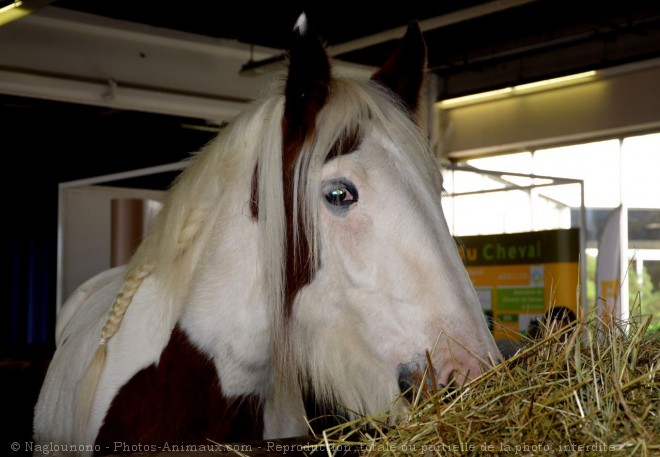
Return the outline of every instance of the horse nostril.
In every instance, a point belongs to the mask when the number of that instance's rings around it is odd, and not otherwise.
[[[399,364],[397,368],[398,374],[398,386],[401,394],[412,404],[421,389],[424,397],[432,395],[439,391],[443,391],[450,392],[454,390],[455,378],[458,373],[454,370],[449,371],[446,376],[437,378],[435,370],[432,372],[428,371],[426,361],[422,356],[416,356],[411,362]]]
[[[450,371],[447,375],[446,380],[440,380],[439,385],[445,387],[449,391],[453,391],[457,390],[457,385],[458,381],[459,373],[456,369]],[[444,384],[441,383],[444,381]]]
[[[426,367],[426,360],[424,356],[420,354],[416,354],[408,363],[401,363],[397,366],[398,378],[398,384],[400,391],[407,400],[411,403],[413,402],[417,392],[424,382],[424,374]]]
[[[415,392],[421,384],[422,380],[423,367],[421,367],[416,363],[409,363],[403,364],[404,363],[398,365],[398,386],[401,393],[408,401],[412,403],[415,395]]]
[[[414,395],[414,386],[410,384],[409,380],[405,378],[400,376],[398,380],[398,384],[400,392],[408,402],[412,403]]]

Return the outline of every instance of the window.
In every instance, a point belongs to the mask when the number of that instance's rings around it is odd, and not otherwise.
[[[458,171],[445,172],[445,185],[450,197],[443,202],[449,225],[454,235],[461,236],[528,231],[579,226],[580,186],[576,184],[555,185],[530,188],[531,184],[537,185],[547,183],[541,179],[506,175],[507,172],[583,180],[584,184],[584,203],[586,215],[587,256],[596,256],[598,239],[607,216],[612,209],[622,204],[628,209],[629,255],[631,262],[631,304],[640,298],[632,295],[642,290],[642,312],[656,314],[656,320],[660,320],[660,133],[644,135],[466,160],[467,165],[480,169],[504,172],[502,176],[480,175]],[[593,276],[594,263],[592,258],[587,264],[589,276]],[[589,302],[595,299],[593,290]]]

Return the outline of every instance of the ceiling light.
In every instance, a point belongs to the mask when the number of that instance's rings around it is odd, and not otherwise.
[[[21,18],[29,14],[30,14],[31,10],[24,7],[22,9],[23,1],[17,0],[8,4],[5,2],[0,3],[1,4],[5,5],[0,8],[0,26]]]
[[[53,2],[53,0],[15,0],[11,1],[4,0],[0,0],[0,26],[7,24],[15,20],[20,19]]]
[[[474,103],[501,97],[511,94],[513,91],[513,87],[508,87],[501,89],[485,92],[444,100],[438,103],[439,107],[443,108]]]
[[[0,8],[0,14],[4,13],[13,9],[16,8],[20,7],[22,5],[22,1],[18,0],[17,1],[13,1],[9,3],[5,1],[0,2],[0,5],[5,5],[1,7]]]
[[[436,107],[446,109],[507,97],[524,92],[532,92],[561,87],[572,84],[587,81],[593,79],[597,73],[596,71],[588,71],[581,73],[539,81],[491,91],[474,94],[443,100],[436,103]]]
[[[596,75],[596,71],[589,71],[586,72],[560,77],[514,86],[513,91],[518,92],[550,87],[548,86],[563,86],[568,83],[581,82]]]

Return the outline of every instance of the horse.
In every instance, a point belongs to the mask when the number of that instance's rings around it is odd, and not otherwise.
[[[476,294],[445,221],[441,205],[442,175],[422,127],[421,100],[426,78],[426,44],[417,22],[412,22],[387,61],[368,78],[337,76],[322,42],[301,15],[292,31],[286,72],[270,93],[252,102],[210,142],[189,158],[189,164],[168,190],[163,210],[128,264],[97,275],[80,286],[65,303],[56,326],[56,348],[35,408],[34,445],[46,455],[100,455],[129,450],[161,450],[164,443],[209,444],[209,440],[225,443],[307,435],[315,411],[331,411],[344,418],[400,411],[410,408],[402,392],[429,373],[438,385],[462,385],[490,368],[500,358]]]

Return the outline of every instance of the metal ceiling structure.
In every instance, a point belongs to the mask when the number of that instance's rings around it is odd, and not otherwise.
[[[37,14],[44,5],[57,9],[147,26],[157,30],[170,30],[270,49],[276,53],[254,62],[268,61],[286,49],[292,24],[301,12],[306,12],[313,27],[327,42],[330,54],[341,61],[375,67],[383,61],[410,20],[419,21],[429,47],[429,67],[443,82],[439,97],[451,97],[494,88],[622,64],[660,56],[660,2],[649,0],[474,0],[402,3],[388,10],[377,3],[364,2],[356,10],[354,2],[266,2],[262,4],[243,2],[226,3],[210,0],[190,0],[184,3],[168,1],[144,0],[137,2],[125,0],[25,0],[25,5],[33,5]]]
[[[439,100],[583,72],[660,60],[660,2],[654,0],[463,0],[428,2],[405,2],[389,9],[377,2],[268,2],[261,4],[204,0],[181,2],[149,0],[24,0],[20,9],[26,14],[10,22],[6,12],[0,14],[0,116],[15,119],[17,124],[42,119],[65,123],[64,129],[73,124],[88,125],[94,115],[103,126],[100,131],[136,131],[138,123],[146,133],[146,126],[171,125],[199,128],[218,126],[240,111],[245,103],[259,96],[276,80],[295,20],[304,10],[313,29],[325,40],[338,70],[368,74],[385,61],[410,20],[418,20],[427,42],[429,71],[435,76],[435,98]],[[173,142],[163,140],[165,145],[134,153],[119,145],[124,155],[100,168],[81,152],[87,172],[81,176],[65,168],[57,178],[61,181],[102,174],[167,163],[182,156],[180,152],[167,153]],[[1,7],[13,0],[0,0]],[[207,137],[198,136],[195,145]]]
[[[660,56],[660,2],[648,0],[476,0],[421,2],[403,2],[390,9],[376,2],[355,3],[339,2],[266,2],[262,4],[235,1],[231,6],[212,0],[190,0],[185,3],[148,0],[137,2],[125,0],[56,0],[52,6],[138,23],[280,50],[286,49],[290,30],[300,12],[305,11],[312,25],[328,44],[330,54],[340,60],[370,66],[380,65],[410,20],[419,21],[429,47],[429,67],[443,82],[439,97],[447,97],[607,67]]]

